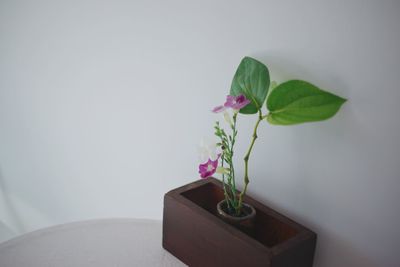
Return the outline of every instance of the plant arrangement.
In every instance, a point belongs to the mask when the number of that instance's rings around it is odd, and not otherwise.
[[[204,141],[200,148],[200,160],[199,171],[201,178],[205,179],[212,176],[216,173],[220,174],[222,182],[225,199],[218,204],[218,210],[225,213],[234,218],[246,217],[255,210],[244,203],[243,199],[247,191],[249,180],[249,161],[255,142],[258,137],[257,130],[260,124],[267,122],[273,125],[290,125],[325,120],[335,115],[346,99],[323,90],[308,82],[300,80],[290,80],[279,84],[270,81],[269,69],[264,64],[250,57],[244,57],[240,63],[233,78],[230,92],[226,99],[225,103],[212,109],[213,113],[222,113],[225,120],[229,126],[227,130],[217,121],[214,127],[217,140],[210,140]],[[239,114],[246,115],[256,115],[257,119],[247,152],[244,156],[244,187],[241,193],[238,193],[233,161],[236,138],[238,133],[237,124]]]

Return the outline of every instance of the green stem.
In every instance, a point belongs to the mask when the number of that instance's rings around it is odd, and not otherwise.
[[[226,190],[225,175],[223,172],[222,176],[222,180],[224,193],[226,204],[227,202],[228,210],[230,207],[230,203],[228,195]],[[224,167],[224,155],[222,152],[221,163],[222,161],[221,166]]]
[[[230,149],[231,156],[231,160],[233,161],[233,155],[234,153],[233,148],[235,143],[236,135],[236,127],[237,117],[237,113],[234,113],[233,118],[232,132],[232,137]],[[233,188],[232,186],[233,199],[234,205],[237,206],[237,196],[236,189],[235,174],[233,162],[232,161],[231,163],[230,169],[231,173],[232,181]]]
[[[259,116],[257,121],[255,125],[250,146],[244,158],[245,167],[244,182],[244,188],[240,194],[239,199],[237,214],[239,215],[243,205],[243,198],[246,193],[249,182],[248,171],[248,162],[255,142],[258,136],[257,135],[257,130],[259,125],[262,120],[266,118],[267,117],[262,115],[261,110],[259,110]]]

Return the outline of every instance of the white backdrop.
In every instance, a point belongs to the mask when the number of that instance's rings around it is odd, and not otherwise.
[[[308,226],[319,234],[315,267],[373,266],[398,267],[400,229],[399,139],[400,121],[400,72],[400,1],[96,1],[92,0],[58,1],[0,0],[0,226],[3,239],[50,225],[93,218],[118,217],[162,218],[162,195],[170,189],[197,179],[196,146],[202,136],[213,135],[212,123],[220,117],[209,112],[214,106],[223,102],[235,70],[244,55],[252,56],[267,64],[274,79],[280,82],[288,79],[301,78],[349,99],[337,116],[325,122],[288,127],[261,125],[259,135],[250,164],[251,173],[250,195]],[[243,174],[242,156],[248,145],[255,118],[245,118],[239,117],[239,143],[237,149],[237,173]]]

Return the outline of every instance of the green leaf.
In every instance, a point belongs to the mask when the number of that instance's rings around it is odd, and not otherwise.
[[[248,105],[240,110],[240,113],[247,114],[253,114],[258,112],[262,107],[264,102],[267,95],[270,82],[269,74],[268,70],[266,66],[260,62],[254,59],[249,57],[244,57],[240,63],[234,76],[231,87],[230,94],[231,95],[237,96],[241,94],[245,95],[248,100],[252,101]]]
[[[268,123],[279,125],[289,125],[315,121],[320,121],[330,118],[335,115],[345,101],[345,99],[320,89],[317,87],[307,82],[299,80],[290,80],[279,85],[270,92],[267,101],[267,107],[270,112],[267,117]]]

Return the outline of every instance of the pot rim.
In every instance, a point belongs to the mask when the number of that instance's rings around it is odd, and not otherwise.
[[[233,216],[227,213],[223,210],[221,206],[226,201],[225,199],[218,202],[217,206],[217,210],[219,214],[227,218],[229,218],[229,220],[237,221],[241,221],[249,219],[255,217],[256,213],[256,212],[255,208],[251,205],[247,203],[243,202],[243,206],[244,206],[248,207],[251,211],[248,215],[240,217]]]

